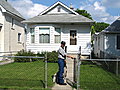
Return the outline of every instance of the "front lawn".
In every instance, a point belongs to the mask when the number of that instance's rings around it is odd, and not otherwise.
[[[42,61],[35,61],[35,62],[19,63],[13,63],[6,65],[0,66],[0,88],[13,88],[24,89],[28,89],[37,90],[35,89],[42,90],[40,89],[44,88],[44,75],[45,77],[44,73],[45,71],[44,62]],[[52,87],[54,83],[52,83],[52,75],[57,72],[57,63],[48,63],[48,87]]]
[[[90,90],[120,90],[120,77],[118,77],[115,75],[102,69],[102,68],[96,65],[91,65],[93,64],[89,65],[91,64],[87,64],[85,65],[81,65],[80,78],[80,87],[81,89]]]

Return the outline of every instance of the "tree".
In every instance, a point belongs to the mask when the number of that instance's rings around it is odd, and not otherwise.
[[[102,22],[98,22],[94,24],[95,33],[96,32],[100,32],[109,26],[109,24],[107,23]]]
[[[78,9],[74,11],[77,12],[77,13],[90,19],[93,20],[90,14],[85,10],[82,10]]]
[[[100,22],[95,22],[93,26],[91,28],[91,35],[95,33],[96,32],[100,32],[109,26],[109,24],[108,23]],[[80,15],[84,16],[92,20],[93,20],[90,14],[85,10],[76,9],[75,12],[76,12]]]

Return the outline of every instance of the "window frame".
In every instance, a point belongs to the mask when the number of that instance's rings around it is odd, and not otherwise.
[[[30,35],[31,39],[30,38],[31,41],[29,42],[34,43],[35,43],[35,28],[30,28]],[[32,36],[34,36],[34,39],[32,39]],[[32,29],[34,31],[31,32]],[[33,40],[33,41],[32,42],[32,40]]]
[[[21,35],[23,34],[19,33],[18,34],[18,43],[21,42]]]
[[[39,27],[39,44],[50,44],[50,27]],[[48,28],[49,32],[48,34],[42,33],[40,31],[40,29],[46,30],[45,29],[47,30]],[[41,41],[40,43],[40,35],[44,35],[43,38],[43,42]],[[47,36],[49,37],[47,41],[49,42],[45,42],[45,35],[49,35]]]
[[[120,50],[120,42],[119,42],[120,41],[120,35],[116,35],[116,48],[117,50]],[[119,42],[119,45],[118,45],[118,42]],[[119,39],[118,39],[119,36]],[[118,46],[119,46],[119,47]]]
[[[57,27],[55,29],[55,33],[57,28],[58,29],[60,30],[59,34],[60,34],[60,35],[59,35],[54,34],[54,41],[55,44],[59,44],[61,42],[61,33],[61,28]],[[55,36],[60,36],[60,42],[56,42],[56,37]]]

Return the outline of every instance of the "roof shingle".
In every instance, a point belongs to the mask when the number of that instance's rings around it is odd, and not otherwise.
[[[0,4],[6,11],[18,16],[23,19],[25,18],[15,9],[6,1],[4,0],[0,0]]]
[[[24,21],[22,22],[25,23],[75,23],[88,22],[94,22],[94,21],[87,18],[81,15],[67,14],[48,14],[44,15],[39,15]]]

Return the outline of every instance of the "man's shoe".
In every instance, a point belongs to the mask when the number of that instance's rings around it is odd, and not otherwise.
[[[59,83],[59,85],[68,85],[65,83]]]

